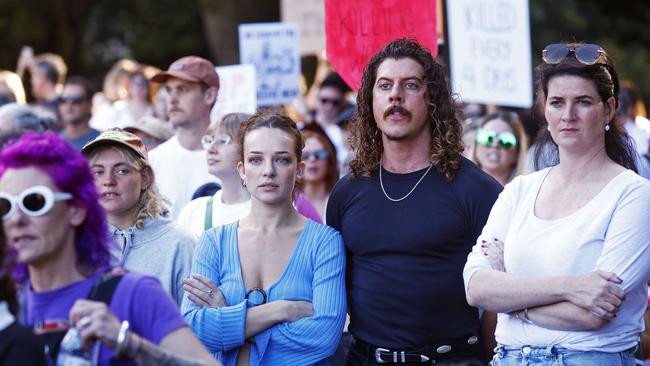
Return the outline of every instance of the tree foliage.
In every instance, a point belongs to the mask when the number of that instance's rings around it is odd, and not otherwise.
[[[31,45],[36,53],[54,52],[62,55],[68,64],[71,73],[81,74],[99,80],[116,60],[127,57],[163,68],[180,56],[194,54],[210,58],[217,64],[238,63],[237,24],[248,22],[278,21],[280,0],[104,0],[1,0],[0,8],[0,69],[14,69],[22,45]],[[650,15],[650,1],[628,1],[530,0],[533,63],[541,63],[541,50],[546,44],[574,40],[601,44],[613,55],[621,78],[635,80],[647,102],[650,97],[650,84],[647,80],[650,73],[650,31],[647,26]]]

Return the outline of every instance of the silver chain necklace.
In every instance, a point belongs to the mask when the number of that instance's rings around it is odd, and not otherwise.
[[[394,202],[398,202],[403,200],[410,196],[412,193],[428,173],[431,169],[433,165],[431,164],[429,167],[420,178],[409,192],[404,196],[398,199],[391,198],[387,193],[385,189],[383,184],[382,173],[382,169],[381,160],[380,162],[379,173],[380,185],[383,192],[386,198]]]

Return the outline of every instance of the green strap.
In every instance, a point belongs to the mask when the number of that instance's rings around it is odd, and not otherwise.
[[[204,225],[204,231],[206,231],[212,228],[212,217],[213,197],[215,196],[210,196],[207,202],[206,209]]]

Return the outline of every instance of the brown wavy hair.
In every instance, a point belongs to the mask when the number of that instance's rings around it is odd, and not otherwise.
[[[590,65],[582,63],[576,58],[575,51],[570,51],[565,58],[556,64],[542,63],[536,67],[538,92],[538,106],[545,109],[549,83],[552,78],[562,76],[576,76],[593,82],[597,92],[605,105],[610,98],[614,98],[615,103],[614,108],[618,107],[620,86],[617,72],[612,59],[602,48],[600,53],[595,63]],[[610,128],[604,134],[604,143],[606,152],[609,158],[626,168],[637,172],[636,155],[631,139],[621,124],[616,123],[619,117],[614,113],[612,118],[608,123]],[[548,130],[548,122],[543,116],[541,129],[536,141],[537,146],[534,157],[535,169],[540,169],[546,157],[554,165],[559,164],[559,151]],[[574,49],[585,43],[564,43],[568,47]],[[542,147],[546,145],[551,147],[547,157]]]
[[[401,38],[389,43],[380,51],[373,56],[364,70],[362,78],[362,83],[357,96],[357,109],[352,117],[351,128],[351,144],[356,153],[355,159],[350,162],[351,176],[370,176],[374,170],[378,168],[383,150],[382,134],[375,121],[373,111],[373,92],[378,67],[387,58],[397,59],[409,58],[417,62],[423,67],[424,73],[423,78],[427,86],[426,97],[428,104],[428,114],[432,132],[431,141],[430,162],[451,181],[460,167],[464,148],[462,140],[462,126],[458,118],[459,112],[454,100],[445,67],[434,60],[429,50],[413,39]]]

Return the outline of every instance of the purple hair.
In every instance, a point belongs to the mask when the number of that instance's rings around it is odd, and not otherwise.
[[[49,176],[59,190],[73,194],[73,203],[83,205],[87,211],[86,220],[76,229],[75,246],[78,266],[91,270],[100,270],[108,266],[110,257],[108,235],[105,212],[99,204],[92,174],[87,161],[81,154],[52,132],[41,133],[27,132],[18,139],[6,145],[0,152],[0,178],[8,169],[15,168],[35,167]],[[22,282],[28,279],[27,265],[21,263],[16,265],[13,273],[16,281]]]

